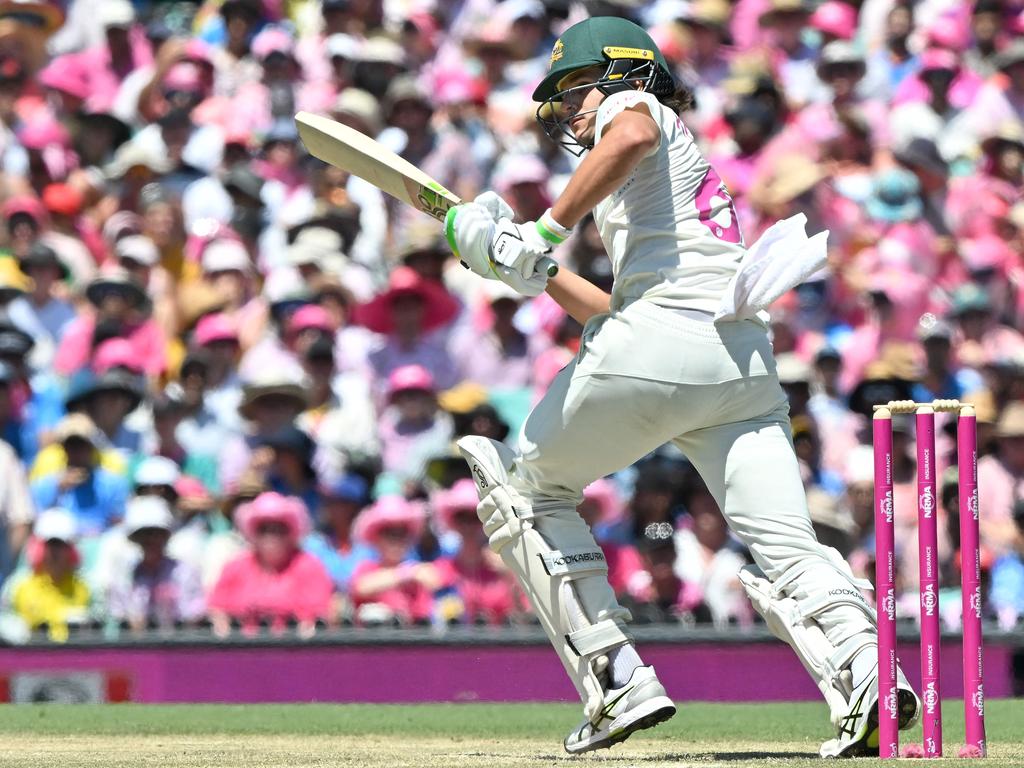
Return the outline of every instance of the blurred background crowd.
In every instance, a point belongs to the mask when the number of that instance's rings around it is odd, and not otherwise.
[[[528,301],[459,267],[434,222],[304,153],[292,119],[300,108],[327,115],[379,139],[464,198],[495,188],[528,221],[547,209],[578,161],[542,136],[529,98],[560,31],[589,14],[626,15],[648,28],[696,101],[683,118],[731,191],[748,244],[778,219],[803,211],[811,232],[829,228],[830,266],[772,307],[772,332],[815,527],[861,574],[873,576],[871,405],[893,399],[960,398],[978,407],[985,617],[1012,629],[1024,613],[1024,270],[1024,4],[1019,0],[586,0],[211,0],[207,2],[0,0],[0,566],[4,638],[64,637],[80,623],[130,632],[202,625],[221,635],[339,626],[530,622],[524,601],[487,548],[475,516],[476,494],[452,442],[465,433],[512,441],[529,408],[579,347],[581,329],[545,296]],[[735,575],[746,558],[687,458],[667,448],[590,487],[580,508],[606,550],[612,584],[637,621],[750,625],[755,621]],[[895,478],[902,616],[916,615],[916,497],[913,423],[895,419]],[[958,515],[953,424],[940,418],[942,610],[947,627],[959,625]],[[605,289],[613,276],[591,220],[554,255]]]

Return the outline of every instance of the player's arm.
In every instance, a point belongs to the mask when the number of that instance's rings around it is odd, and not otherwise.
[[[625,182],[636,167],[660,142],[661,130],[643,103],[625,109],[615,116],[604,129],[600,139],[584,159],[551,209],[551,217],[565,228],[572,228],[602,200],[614,192]]]
[[[581,324],[585,324],[593,315],[610,312],[610,295],[593,284],[564,266],[560,266],[557,275],[548,279],[546,291],[571,317]]]

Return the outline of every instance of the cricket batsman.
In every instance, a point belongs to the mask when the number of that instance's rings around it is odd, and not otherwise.
[[[703,157],[677,111],[686,104],[660,51],[643,29],[619,17],[594,17],[570,27],[554,45],[548,73],[532,95],[547,134],[584,158],[561,195],[539,220],[516,225],[512,209],[493,192],[449,211],[445,226],[448,241],[465,264],[483,278],[500,279],[528,297],[546,291],[585,328],[579,354],[559,375],[524,423],[515,452],[492,440],[470,436],[459,441],[481,493],[478,512],[492,547],[516,575],[584,704],[584,719],[564,740],[565,749],[572,754],[607,747],[672,717],[676,708],[650,666],[645,666],[628,633],[629,613],[616,602],[602,551],[576,509],[585,485],[629,465],[671,440],[695,465],[737,536],[748,547],[756,564],[743,569],[738,577],[771,631],[793,648],[827,700],[835,736],[820,747],[821,756],[878,755],[877,633],[875,612],[860,591],[871,585],[855,578],[839,553],[815,540],[791,438],[786,397],[779,383],[763,307],[823,264],[825,232],[808,240],[801,215],[776,225],[749,249],[745,246],[728,191]],[[614,284],[610,295],[563,267],[553,278],[535,266],[592,210],[613,266]],[[898,707],[901,730],[913,726],[921,705],[902,673],[889,703]]]

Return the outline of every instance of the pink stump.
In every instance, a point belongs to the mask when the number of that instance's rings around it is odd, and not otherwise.
[[[958,420],[958,469],[963,631],[963,673],[966,743],[977,747],[982,755],[986,754],[984,711],[981,609],[979,519],[976,418],[973,408],[963,407]]]
[[[899,754],[896,638],[895,563],[893,486],[893,445],[891,415],[887,407],[875,411],[873,423],[876,565],[876,604],[878,619],[879,731],[879,753],[881,758],[897,758]]]
[[[938,757],[942,754],[941,690],[939,673],[940,631],[938,607],[939,573],[937,534],[937,491],[935,473],[935,418],[933,410],[927,407],[918,409],[916,416],[917,460],[920,618],[921,632],[921,681],[924,710],[922,720],[925,757]]]

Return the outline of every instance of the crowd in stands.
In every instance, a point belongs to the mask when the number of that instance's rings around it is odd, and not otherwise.
[[[1024,616],[1024,9],[1021,0],[338,0],[0,0],[0,562],[2,639],[63,638],[83,622],[133,631],[208,625],[217,636],[293,630],[306,637],[331,626],[529,623],[528,605],[482,537],[473,483],[452,442],[470,433],[513,443],[525,415],[581,344],[581,328],[544,295],[527,301],[496,281],[482,281],[456,263],[436,222],[304,152],[292,117],[300,108],[324,114],[373,136],[466,199],[494,188],[528,221],[548,208],[579,161],[542,135],[530,99],[560,31],[589,14],[626,15],[648,28],[695,102],[681,117],[732,193],[736,214],[716,224],[740,227],[748,245],[777,219],[804,212],[810,232],[829,229],[829,266],[772,306],[771,329],[815,528],[862,575],[873,576],[871,406],[894,399],[956,398],[974,403],[978,414],[984,616],[1012,629]],[[667,447],[588,488],[579,508],[606,551],[612,585],[637,622],[750,626],[755,618],[735,575],[747,558],[687,458]],[[917,613],[916,476],[913,421],[896,417],[894,466],[901,616]],[[959,625],[959,517],[953,422],[939,416],[941,612],[948,627]],[[593,221],[587,219],[553,256],[606,290],[614,278]]]

